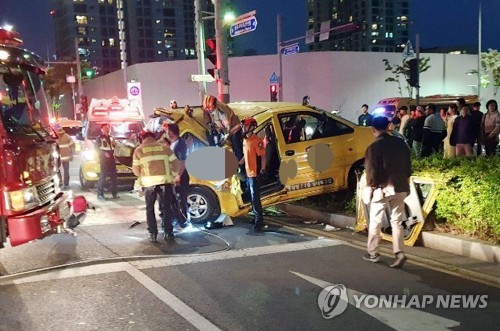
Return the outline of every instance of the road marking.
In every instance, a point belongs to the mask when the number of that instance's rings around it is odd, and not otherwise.
[[[358,309],[355,305],[354,295],[362,296],[368,294],[347,288],[348,303],[352,306],[377,319],[378,320],[396,330],[414,330],[418,329],[429,330],[448,330],[453,327],[460,326],[460,322],[448,319],[429,313],[415,309],[409,308],[394,309],[372,308],[369,309],[361,305]],[[329,286],[334,286],[335,284],[319,279],[292,271],[289,272],[309,282],[322,288]]]
[[[114,262],[92,265],[69,267],[37,274],[31,276],[27,275],[21,278],[17,278],[6,276],[2,279],[0,276],[0,285],[13,284],[21,284],[35,282],[69,278],[125,271],[125,265],[131,265],[139,269],[143,269],[172,266],[232,259],[239,258],[291,252],[296,251],[329,247],[344,244],[345,242],[339,240],[317,239],[312,241],[251,248],[195,255],[181,256],[175,256],[141,261],[119,262]]]
[[[128,265],[125,270],[136,280],[178,314],[195,327],[200,330],[222,330],[201,315],[159,284],[139,270],[130,265]]]

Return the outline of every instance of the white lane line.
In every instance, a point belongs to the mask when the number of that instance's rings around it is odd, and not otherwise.
[[[421,329],[426,330],[448,330],[457,326],[460,326],[460,322],[452,320],[420,310],[411,308],[396,308],[392,309],[375,307],[373,308],[368,308],[362,305],[357,308],[354,296],[360,297],[368,295],[366,294],[346,287],[348,303],[353,307],[358,309],[371,316],[388,326],[396,330],[408,330],[408,331]],[[327,282],[323,280],[296,272],[290,271],[293,274],[307,281],[324,289],[329,286],[341,285]]]
[[[94,275],[115,272],[125,271],[125,265],[129,264],[139,269],[144,269],[198,263],[264,255],[284,253],[304,250],[321,248],[344,244],[345,242],[339,240],[321,239],[311,241],[260,247],[220,252],[186,256],[175,256],[158,259],[154,259],[141,261],[121,262],[114,262],[87,266],[73,267],[48,272],[11,280],[7,279],[3,280],[0,279],[0,285],[30,283],[40,281],[44,281]]]
[[[173,310],[199,330],[208,330],[206,331],[215,330],[222,330],[205,318],[174,295],[142,272],[130,265],[128,265],[125,270],[136,280]]]

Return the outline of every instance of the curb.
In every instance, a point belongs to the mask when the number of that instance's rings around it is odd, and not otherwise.
[[[422,246],[424,247],[442,251],[462,256],[495,264],[500,264],[500,246],[480,242],[472,240],[468,240],[454,236],[440,233],[421,231]],[[315,220],[341,228],[351,228],[356,224],[356,219],[352,217],[319,211],[304,207],[290,204],[283,204],[275,206],[284,212],[298,216]]]

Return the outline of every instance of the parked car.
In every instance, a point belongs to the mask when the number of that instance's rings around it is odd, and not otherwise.
[[[363,169],[365,150],[374,139],[371,128],[360,127],[342,118],[311,106],[296,103],[278,102],[239,102],[228,104],[241,119],[252,115],[259,124],[255,132],[267,142],[266,146],[268,175],[261,189],[262,206],[268,206],[296,199],[350,188],[354,191],[357,179],[355,171]],[[249,192],[243,191],[239,178],[236,174],[227,179],[201,180],[191,173],[190,190],[188,196],[188,209],[192,221],[199,222],[214,221],[222,212],[233,217],[248,213],[251,209]],[[179,125],[181,138],[186,139],[190,153],[185,164],[189,164],[189,158],[201,148],[208,146],[207,132],[208,128],[203,118],[203,110],[196,106],[189,114],[182,109],[168,110],[168,120]],[[165,117],[151,119],[146,128],[156,128]],[[207,160],[203,162],[207,169],[221,160]],[[299,123],[293,127],[301,132],[292,132],[290,123]],[[227,143],[225,148],[230,148]]]

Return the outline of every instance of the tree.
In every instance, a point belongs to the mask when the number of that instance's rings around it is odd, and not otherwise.
[[[481,66],[485,74],[481,76],[481,85],[485,88],[489,86],[492,81],[494,89],[494,95],[495,97],[500,86],[500,54],[497,50],[489,49],[487,53],[481,53]]]
[[[393,82],[397,83],[398,87],[398,92],[401,97],[403,97],[403,88],[405,89],[409,97],[413,97],[412,96],[413,89],[408,82],[409,76],[409,66],[407,61],[403,59],[401,64],[395,65],[391,65],[388,59],[383,59],[385,67],[385,71],[389,71],[392,75],[392,76],[386,78],[384,82]],[[419,73],[427,71],[430,67],[430,57],[420,58],[419,65]],[[404,81],[404,85],[400,82],[402,77]]]

